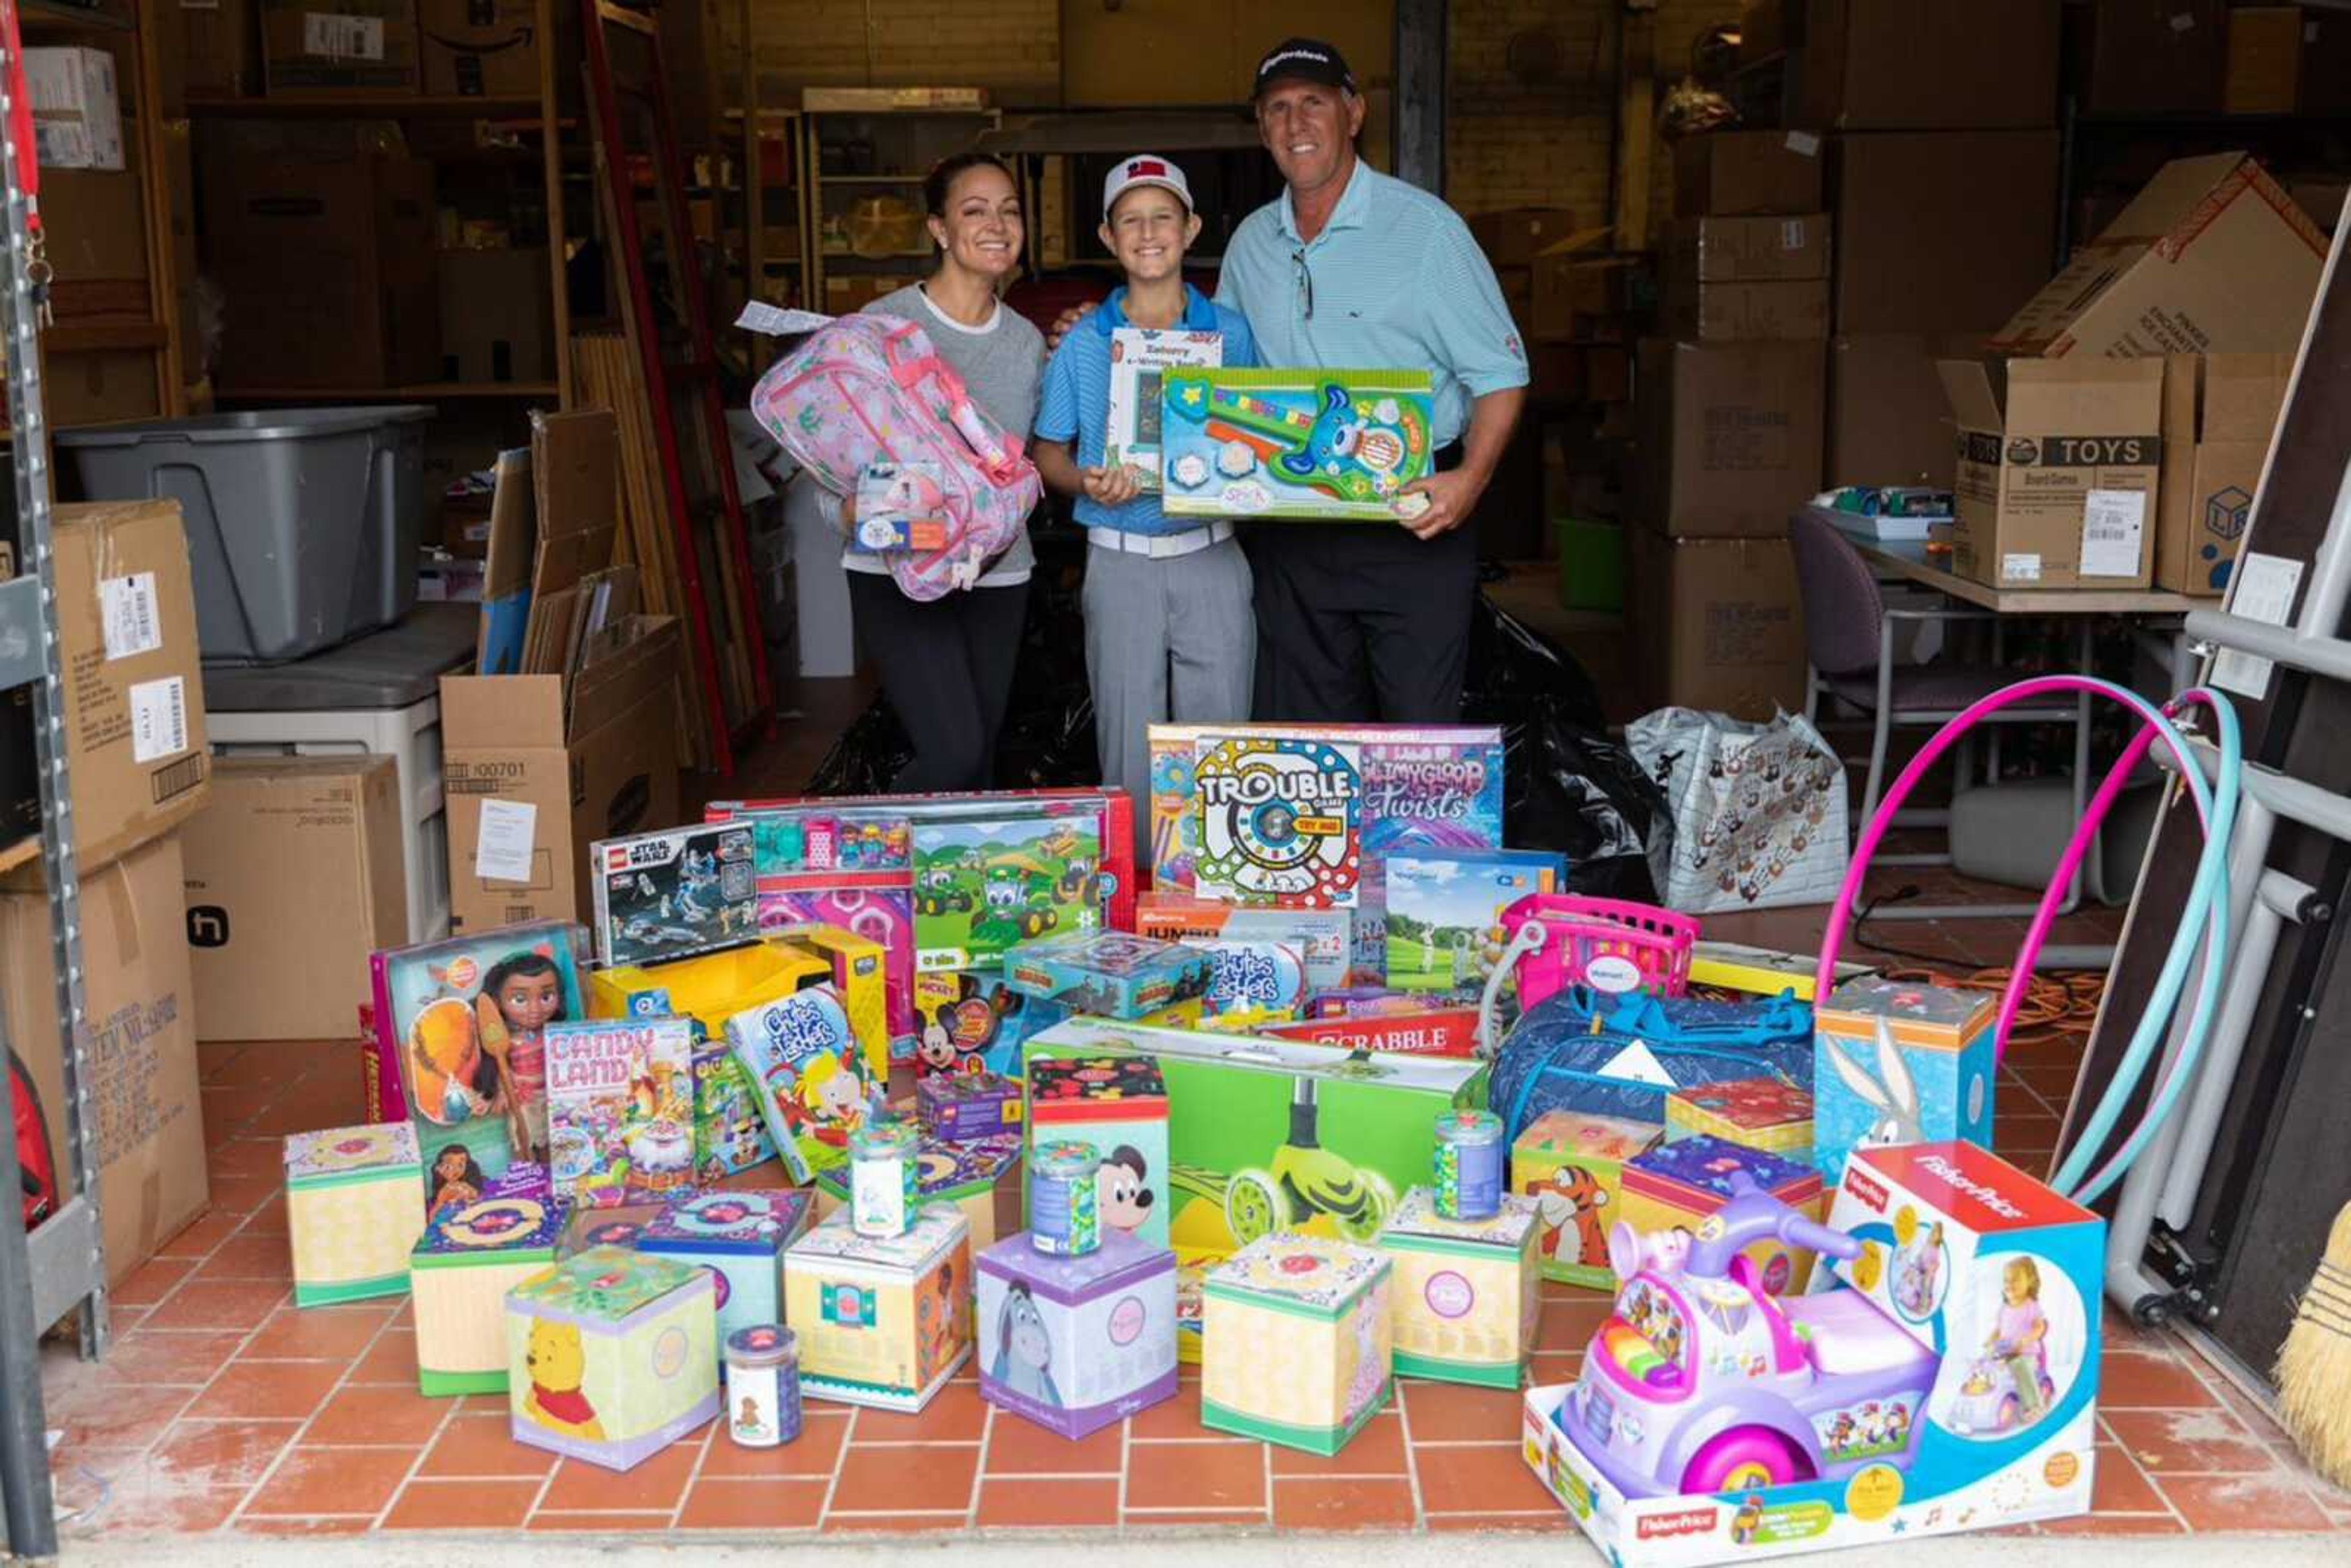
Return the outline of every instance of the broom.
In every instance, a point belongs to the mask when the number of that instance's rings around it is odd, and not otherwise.
[[[2337,1213],[2330,1230],[2325,1252],[2299,1303],[2295,1319],[2280,1352],[2276,1368],[2282,1422],[2313,1468],[2337,1485],[2351,1487],[2351,1204]]]

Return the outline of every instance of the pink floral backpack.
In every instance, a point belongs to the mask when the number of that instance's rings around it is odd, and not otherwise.
[[[935,463],[945,493],[946,538],[936,549],[888,551],[882,557],[904,594],[925,602],[971,585],[983,563],[1010,546],[1042,494],[1041,479],[1019,443],[972,402],[961,379],[917,324],[885,316],[860,314],[837,319],[808,338],[764,375],[752,394],[751,410],[763,427],[822,486],[841,497],[854,495],[862,469],[875,462]]]

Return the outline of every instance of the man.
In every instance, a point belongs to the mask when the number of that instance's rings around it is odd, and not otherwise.
[[[1410,486],[1394,524],[1265,523],[1249,530],[1259,632],[1255,716],[1268,722],[1453,723],[1458,715],[1476,591],[1477,544],[1467,521],[1498,465],[1522,408],[1529,374],[1523,348],[1491,268],[1459,216],[1437,197],[1363,164],[1354,148],[1366,106],[1340,52],[1323,42],[1294,37],[1276,46],[1258,63],[1251,97],[1261,139],[1287,183],[1283,195],[1244,219],[1227,247],[1217,300],[1247,315],[1265,365],[1350,369],[1429,369],[1435,381],[1436,473]]]

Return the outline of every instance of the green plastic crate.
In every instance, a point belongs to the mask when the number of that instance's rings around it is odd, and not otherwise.
[[[1615,523],[1563,517],[1553,519],[1560,574],[1559,601],[1564,609],[1615,612],[1623,610],[1625,577],[1623,528]]]

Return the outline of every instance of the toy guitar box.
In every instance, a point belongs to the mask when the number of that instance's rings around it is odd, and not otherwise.
[[[1152,851],[1155,894],[1186,895],[1227,902],[1351,910],[1351,976],[1375,984],[1384,978],[1386,960],[1384,862],[1391,855],[1497,849],[1503,837],[1504,757],[1499,728],[1488,727],[1225,726],[1150,726]]]
[[[550,1024],[587,1015],[580,973],[588,933],[569,922],[542,922],[500,928],[432,944],[386,950],[372,956],[373,1001],[370,1012],[378,1081],[371,1098],[389,1107],[403,1107],[415,1131],[427,1181],[443,1169],[478,1190],[519,1155],[545,1164],[549,1142],[545,1031]]]
[[[2089,1511],[2095,1458],[2104,1222],[1980,1147],[1950,1142],[1857,1149],[1825,1227],[1803,1220],[1753,1186],[1733,1197],[1694,1234],[1641,1237],[1626,1225],[1612,1231],[1609,1252],[1622,1284],[1573,1383],[1529,1388],[1522,1413],[1524,1459],[1608,1559],[1630,1568],[1684,1568],[2065,1517]],[[1843,1288],[1779,1298],[1764,1289],[1741,1252],[1773,1235],[1831,1258]]]
[[[1161,429],[1164,508],[1172,515],[1322,519],[1389,519],[1404,486],[1428,475],[1433,453],[1431,378],[1427,371],[1172,368],[1163,372]]]
[[[695,1169],[695,1102],[691,1026],[681,1018],[551,1023],[546,1031],[552,1179],[556,1195],[579,1207],[602,1207],[665,1198],[693,1186]]]
[[[643,965],[709,952],[754,940],[759,935],[752,832],[740,825],[703,826],[596,841],[590,851],[596,949],[599,967]]]

